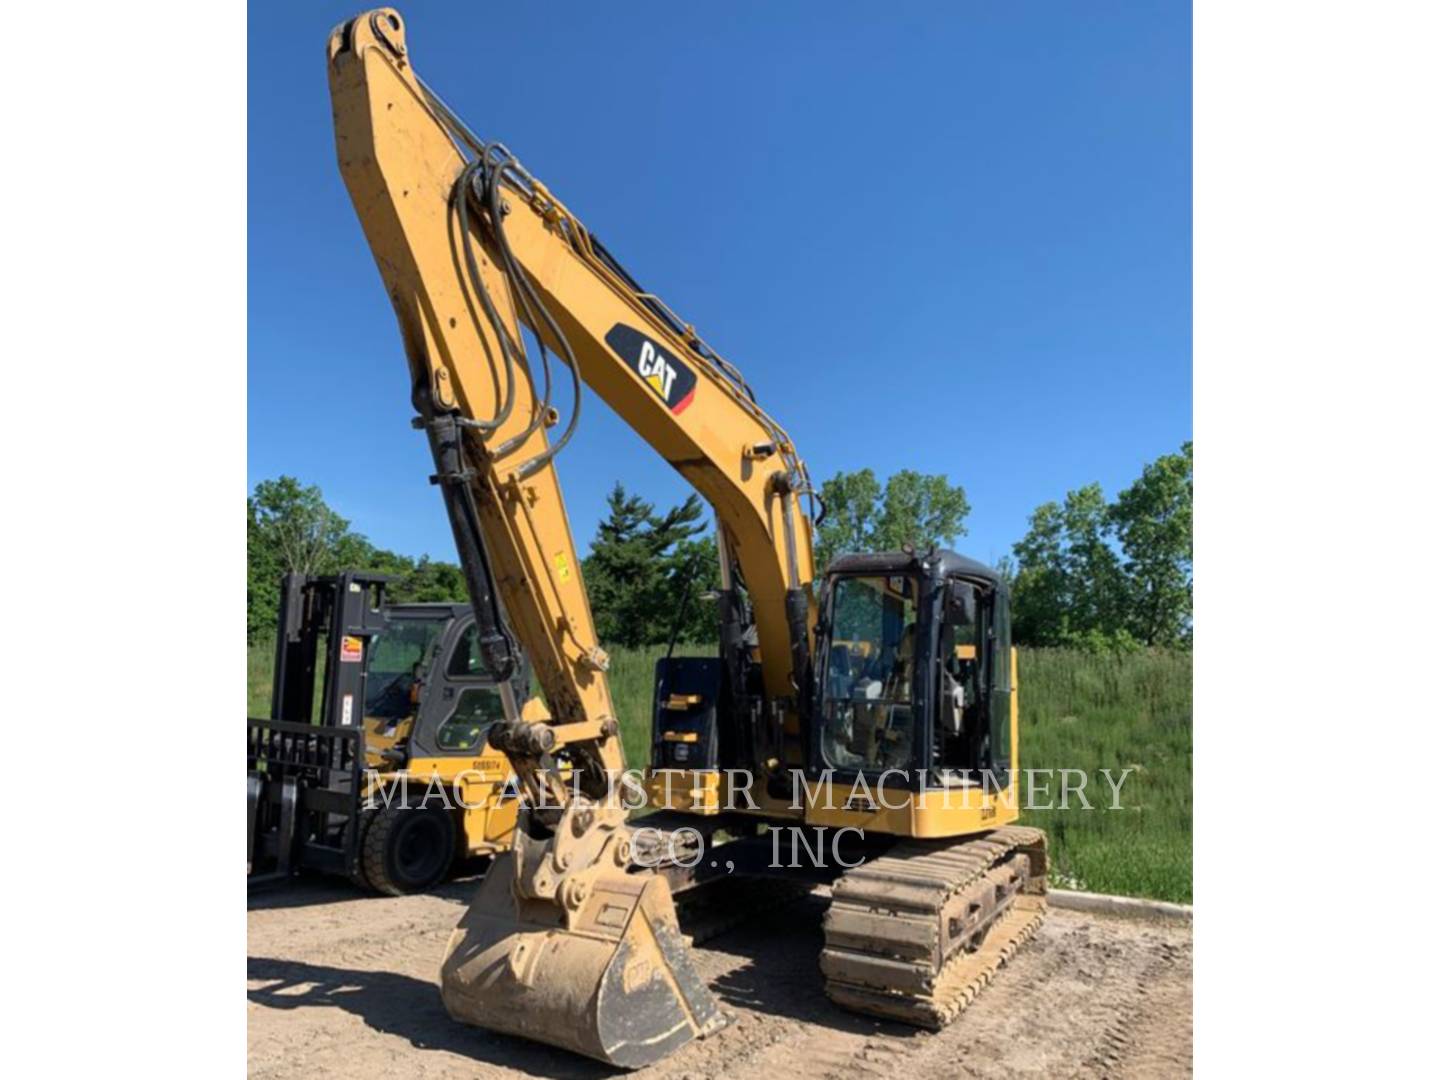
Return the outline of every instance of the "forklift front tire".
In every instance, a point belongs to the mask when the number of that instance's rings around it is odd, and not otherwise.
[[[398,896],[425,891],[444,879],[451,867],[456,845],[456,830],[453,815],[443,810],[390,806],[375,813],[364,832],[362,864],[365,877],[372,888],[387,895]]]
[[[368,830],[377,814],[375,809],[362,809],[359,814],[357,823],[358,835],[358,854],[354,867],[347,874],[348,878],[357,888],[368,891],[372,889],[365,868],[365,843]]]

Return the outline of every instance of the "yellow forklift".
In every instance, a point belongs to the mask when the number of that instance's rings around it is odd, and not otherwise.
[[[522,665],[505,681],[495,681],[482,662],[473,610],[464,603],[385,603],[385,576],[351,571],[327,577],[288,573],[282,582],[270,718],[248,718],[248,882],[253,887],[283,880],[303,869],[344,876],[364,887],[394,896],[426,890],[445,878],[459,859],[499,854],[511,846],[518,808],[518,788],[508,759],[486,745],[490,727],[526,696],[530,672]]]

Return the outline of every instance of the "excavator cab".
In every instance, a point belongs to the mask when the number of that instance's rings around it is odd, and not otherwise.
[[[811,775],[831,770],[839,783],[853,783],[861,773],[871,782],[884,773],[898,773],[912,787],[957,776],[1008,787],[1011,744],[1009,597],[1004,581],[990,568],[949,551],[934,551],[922,556],[903,552],[842,556],[831,565],[822,594],[817,622],[812,735],[806,757]]]

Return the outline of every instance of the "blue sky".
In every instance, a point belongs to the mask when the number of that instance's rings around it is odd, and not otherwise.
[[[1153,3],[1050,3],[544,4],[407,3],[401,6],[415,68],[484,138],[504,141],[627,265],[745,373],[763,405],[788,429],[817,480],[862,467],[942,473],[964,485],[973,509],[957,548],[989,562],[1009,552],[1035,506],[1093,480],[1113,496],[1150,460],[1191,438],[1191,66],[1189,5]],[[329,28],[358,12],[353,3],[249,4],[248,220],[248,484],[287,472],[322,487],[329,502],[377,544],[408,554],[455,557],[422,435],[411,429],[406,368],[393,316],[336,167],[323,50]],[[684,498],[686,484],[590,394],[576,438],[558,460],[578,543],[586,548],[616,479],[664,507]]]

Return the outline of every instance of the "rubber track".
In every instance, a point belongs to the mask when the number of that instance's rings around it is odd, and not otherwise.
[[[826,944],[820,959],[829,998],[847,1009],[936,1030],[951,1022],[980,992],[1018,948],[1033,935],[1045,915],[1046,839],[1042,830],[1011,825],[980,836],[948,842],[907,841],[838,879],[825,920]],[[974,899],[998,895],[1006,897],[943,955],[947,941],[944,922]],[[1018,870],[1024,885],[1015,891]]]

